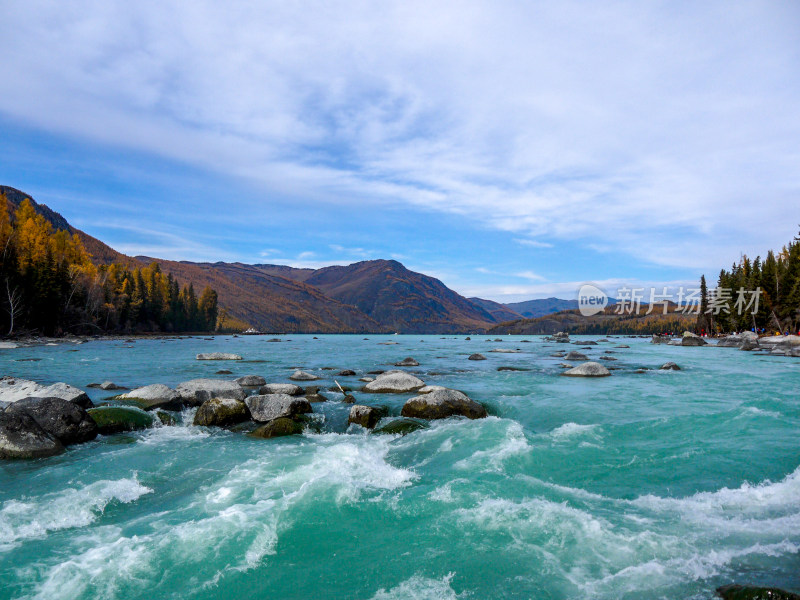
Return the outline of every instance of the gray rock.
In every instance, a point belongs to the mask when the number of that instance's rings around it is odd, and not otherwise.
[[[347,376],[355,376],[356,372],[352,370],[347,369],[340,371],[335,375],[344,377]]]
[[[83,408],[89,408],[93,405],[87,394],[78,388],[64,383],[57,383],[47,386],[28,380],[10,377],[3,377],[0,381],[0,401],[9,404],[25,398],[48,398],[55,397],[70,401]]]
[[[376,407],[361,405],[353,405],[350,410],[348,422],[359,425],[367,429],[371,429],[375,427],[382,417],[388,416],[388,409],[385,407]]]
[[[487,358],[483,355],[479,353],[471,354],[468,358],[468,360],[477,361],[487,360]]]
[[[0,459],[26,459],[47,457],[57,455],[64,451],[64,447],[55,437],[43,430],[31,416],[24,412],[16,414],[5,412],[0,412]]]
[[[196,360],[209,360],[213,361],[220,360],[243,360],[243,357],[239,355],[231,353],[213,352],[215,353],[201,353],[196,355]]]
[[[517,349],[506,349],[494,348],[496,349],[489,350],[489,352],[496,353],[518,353],[521,351]]]
[[[6,410],[6,414],[27,414],[46,432],[57,439],[65,446],[90,441],[98,435],[98,427],[83,408],[69,401],[59,398],[29,398],[17,401]]]
[[[126,389],[124,386],[120,386],[110,381],[105,381],[99,384],[91,384],[86,387],[95,387],[106,391],[110,391]]]
[[[677,363],[672,362],[667,362],[660,367],[660,370],[670,370],[677,371],[682,369],[676,364]]]
[[[267,422],[283,417],[292,418],[298,415],[312,412],[312,407],[306,398],[294,397],[284,394],[268,394],[264,395],[251,396],[245,399],[245,403],[250,412],[252,419],[258,422]]]
[[[653,334],[651,341],[652,344],[667,344],[670,342],[670,338],[666,336],[662,336],[657,334]]]
[[[435,391],[409,399],[402,408],[401,415],[405,417],[429,419],[440,419],[452,416],[464,416],[471,419],[485,418],[487,414],[486,409],[480,404],[472,400],[465,394],[460,391],[449,389]]]
[[[257,375],[248,375],[235,379],[235,382],[241,386],[248,387],[255,387],[262,386],[266,384],[266,380],[262,377]]]
[[[145,410],[163,409],[172,410],[180,410],[183,402],[180,394],[175,390],[163,384],[152,384],[147,386],[141,387],[124,394],[117,396],[117,399],[134,405]]]
[[[685,331],[681,339],[680,346],[703,346],[708,343],[700,336],[689,331]]]
[[[245,402],[236,399],[220,398],[213,398],[206,401],[200,406],[195,414],[193,424],[197,426],[216,426],[220,427],[236,424],[247,420],[251,417]]]
[[[610,373],[608,369],[602,365],[596,362],[587,362],[561,373],[565,376],[576,377],[601,377],[610,376]]]
[[[278,394],[285,394],[291,396],[295,396],[304,395],[304,389],[296,384],[273,383],[269,383],[262,386],[259,391],[259,395]]]
[[[368,383],[363,390],[374,393],[407,393],[412,392],[424,387],[425,383],[417,377],[405,372],[390,371],[377,376],[374,381]]]
[[[374,377],[366,376],[361,378],[360,377],[359,381],[367,383],[372,382],[376,379]]]
[[[200,378],[181,383],[177,386],[176,390],[185,404],[189,406],[199,406],[205,401],[215,397],[224,398],[232,398],[240,400],[244,400],[246,394],[239,384],[230,381]]]
[[[309,381],[318,380],[319,377],[304,371],[298,369],[288,378],[296,381]]]
[[[608,356],[603,356],[599,357],[599,360],[610,361],[617,361],[618,359],[614,357]]]
[[[420,363],[411,357],[407,357],[393,366],[404,367],[414,367],[419,366]]]
[[[582,353],[575,351],[571,351],[564,356],[565,360],[584,361],[588,360],[588,356]]]
[[[424,394],[439,390],[443,390],[448,389],[442,386],[432,385],[426,385],[418,390],[417,391],[418,394]]]

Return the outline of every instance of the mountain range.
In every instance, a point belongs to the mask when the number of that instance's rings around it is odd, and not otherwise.
[[[273,332],[322,333],[390,332],[409,333],[459,333],[484,332],[501,323],[539,317],[562,310],[577,307],[577,302],[552,298],[509,304],[503,304],[479,298],[465,298],[449,288],[436,278],[412,271],[396,260],[367,260],[344,266],[331,266],[319,269],[304,269],[278,265],[237,263],[173,261],[144,256],[131,257],[118,252],[103,242],[74,227],[62,216],[45,205],[37,203],[27,194],[12,187],[0,186],[12,211],[26,198],[30,199],[35,210],[55,227],[78,235],[97,264],[123,263],[136,267],[157,262],[163,271],[171,273],[182,283],[191,283],[198,291],[208,285],[217,291],[220,305],[233,317],[263,331]]]

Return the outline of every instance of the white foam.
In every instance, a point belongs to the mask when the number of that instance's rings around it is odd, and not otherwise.
[[[514,421],[508,421],[504,439],[496,447],[476,451],[469,457],[456,462],[454,467],[458,469],[481,469],[487,471],[495,471],[502,472],[504,468],[503,464],[509,458],[526,454],[532,449],[525,435],[522,425]]]
[[[600,427],[598,424],[593,424],[585,425],[572,422],[568,422],[551,431],[549,435],[554,442],[563,442],[576,437],[584,436],[588,436],[594,439],[600,439],[600,436],[597,432]]]
[[[96,521],[103,512],[108,504],[114,501],[125,503],[129,503],[154,490],[140,484],[135,477],[118,480],[101,480],[78,489],[68,489],[29,501],[10,500],[5,502],[0,510],[0,551],[6,551],[26,540],[45,537],[49,531],[84,527]]]
[[[452,572],[440,579],[434,579],[418,576],[414,576],[404,581],[397,586],[389,590],[381,589],[373,596],[373,600],[457,600],[459,597],[452,588],[450,584],[456,573]]]

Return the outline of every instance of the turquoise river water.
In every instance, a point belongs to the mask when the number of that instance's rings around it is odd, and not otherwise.
[[[346,423],[349,406],[330,393],[328,402],[313,405],[323,432],[270,440],[254,439],[240,433],[191,426],[191,411],[181,414],[183,424],[97,439],[51,459],[0,462],[0,598],[65,598],[496,599],[710,599],[718,585],[734,582],[800,588],[800,361],[719,348],[652,345],[645,339],[617,338],[582,351],[594,359],[612,349],[614,375],[601,379],[563,378],[553,351],[579,349],[579,345],[552,344],[538,337],[487,342],[485,337],[395,336],[290,336],[275,344],[260,336],[93,342],[1,350],[2,373],[47,382],[63,381],[85,388],[96,402],[111,394],[84,386],[105,379],[130,387],[160,382],[171,385],[228,368],[237,376],[255,374],[283,383],[297,366],[316,373],[325,387],[335,384],[329,367],[367,372],[413,355],[422,365],[408,369],[429,383],[459,389],[487,406],[491,417],[477,421],[449,419],[403,437],[370,434]],[[396,415],[407,397],[354,393],[360,404],[388,404]],[[245,361],[196,362],[196,352],[237,352]],[[666,360],[680,364],[682,371],[657,371]],[[357,377],[335,377],[343,385],[358,386]],[[497,366],[520,366],[528,371],[497,372]],[[467,361],[473,351],[487,355],[486,362]],[[520,349],[519,353],[489,353],[493,348]]]

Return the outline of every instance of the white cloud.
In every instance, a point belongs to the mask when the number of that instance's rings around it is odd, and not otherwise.
[[[536,240],[526,239],[514,238],[514,242],[525,246],[537,248],[552,248],[553,244]]]
[[[412,0],[380,4],[341,3],[89,2],[54,3],[34,0],[6,7],[0,27],[3,43],[0,77],[15,93],[0,95],[0,112],[34,126],[167,157],[255,180],[267,190],[313,203],[375,205],[396,203],[463,216],[514,235],[518,244],[547,248],[537,237],[560,242],[579,240],[660,265],[717,269],[742,251],[755,255],[796,233],[796,218],[785,218],[800,196],[800,85],[797,5],[714,2],[675,7],[655,4],[466,2],[455,7]]]
[[[542,276],[531,271],[520,272],[515,274],[515,276],[520,278],[527,279],[533,281],[546,281],[546,278]]]

